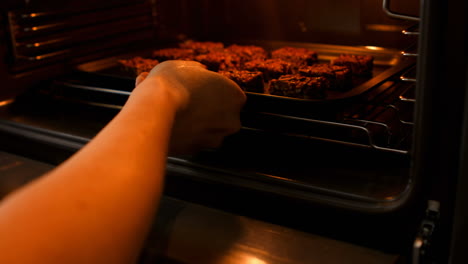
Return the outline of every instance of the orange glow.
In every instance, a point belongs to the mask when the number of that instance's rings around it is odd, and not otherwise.
[[[13,102],[15,100],[13,99],[7,99],[9,100],[0,101],[0,107],[3,106],[7,105]]]
[[[31,13],[30,16],[31,17],[33,18],[37,16],[37,14],[35,13]]]
[[[382,47],[372,46],[365,46],[366,49],[375,50],[383,50],[383,48]]]
[[[379,24],[368,24],[365,26],[367,30],[373,31],[388,32],[401,32],[404,28],[400,26],[395,25]]]
[[[248,257],[245,262],[247,264],[266,264],[266,262],[257,258],[252,256],[253,257]]]

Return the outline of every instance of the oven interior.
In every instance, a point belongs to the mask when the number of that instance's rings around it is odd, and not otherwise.
[[[380,1],[363,0],[309,1],[294,0],[218,1],[201,0],[153,1],[122,1],[80,4],[73,1],[66,6],[47,7],[31,0],[27,7],[13,8],[2,16],[2,22],[8,30],[2,32],[9,41],[4,58],[8,66],[5,77],[27,87],[12,103],[1,107],[3,133],[27,129],[31,138],[41,135],[45,142],[36,143],[41,152],[31,150],[32,143],[17,135],[22,144],[4,144],[8,148],[57,164],[78,149],[96,134],[121,108],[134,86],[134,76],[122,70],[116,61],[134,56],[148,56],[155,48],[172,47],[185,40],[217,41],[229,44],[259,45],[270,51],[283,46],[307,47],[318,52],[320,61],[326,62],[342,53],[368,54],[375,57],[375,67],[372,77],[362,81],[346,96],[325,100],[302,100],[248,92],[248,100],[241,114],[243,127],[240,132],[227,138],[221,148],[202,152],[192,156],[169,157],[167,193],[222,208],[228,199],[233,211],[258,217],[273,218],[301,229],[312,229],[316,232],[325,224],[335,226],[334,230],[348,238],[364,232],[363,237],[351,239],[388,249],[406,247],[417,219],[403,221],[408,214],[416,215],[421,212],[411,212],[417,181],[411,174],[415,98],[418,27],[417,21],[392,17],[385,14]],[[393,0],[390,9],[407,8],[403,11],[417,17],[418,3],[399,4]],[[334,220],[311,216],[312,212],[336,215]],[[395,228],[408,229],[406,234],[391,234]],[[273,201],[279,211],[265,208]],[[339,223],[344,215],[350,217],[347,223]],[[394,241],[403,242],[396,247]]]

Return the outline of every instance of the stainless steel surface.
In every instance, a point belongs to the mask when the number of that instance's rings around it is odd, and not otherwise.
[[[73,88],[87,90],[99,92],[114,94],[129,96],[130,96],[131,92],[114,89],[109,89],[96,87],[85,85],[81,85],[75,84],[68,82],[61,82],[60,85],[64,85],[68,87]]]
[[[418,48],[417,43],[414,43],[411,45],[403,51],[402,52],[401,54],[406,57],[417,57],[418,55]]]
[[[419,36],[420,32],[419,31],[419,24],[414,24],[416,25],[411,26],[408,28],[402,31],[402,34],[407,35]]]
[[[382,2],[371,0],[337,0],[333,1],[273,0],[234,1],[228,0],[193,0],[191,1],[158,1],[164,5],[159,13],[160,22],[165,25],[164,32],[175,39],[181,35],[201,40],[221,39],[234,41],[240,39],[279,40],[348,45],[368,45],[384,47],[394,47],[400,49],[406,46],[404,37],[396,34],[408,26],[406,21],[397,20],[387,17],[382,9]]]
[[[412,98],[406,98],[408,97],[401,96],[400,99],[402,101],[414,103],[416,102],[416,100]]]
[[[397,106],[393,105],[389,105],[388,108],[394,110],[396,113],[397,111],[397,116],[399,117],[398,121],[404,125],[407,125],[412,127],[414,126],[414,122],[401,119],[398,113],[401,111]],[[400,101],[404,102],[408,102],[413,103],[415,102],[411,99],[406,98],[402,97],[400,97]]]
[[[404,81],[416,83],[417,79],[416,78],[416,66],[413,66],[403,73],[400,77],[401,80]]]
[[[203,206],[166,197],[162,202],[160,216],[169,217],[166,221],[158,221],[165,226],[155,226],[155,230],[166,235],[158,237],[158,233],[153,233],[148,244],[148,251],[142,260],[143,264],[157,263],[160,254],[178,263],[195,264],[199,263],[226,264],[242,263],[249,264],[301,264],[308,263],[335,264],[358,263],[374,264],[396,263],[398,256],[311,234],[237,215],[230,214]],[[165,246],[160,244],[161,240],[165,242]],[[176,212],[169,208],[177,208]]]
[[[417,57],[418,55],[417,53],[413,51],[409,51],[409,52],[407,51],[406,51],[402,52],[403,57],[404,56],[411,57]]]
[[[390,5],[390,0],[383,0],[383,9],[387,15],[394,18],[406,20],[419,21],[420,19],[419,17],[411,16],[403,14],[401,14],[391,11],[389,7]]]

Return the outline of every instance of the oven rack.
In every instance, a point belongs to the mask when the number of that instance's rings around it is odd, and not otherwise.
[[[263,115],[268,115],[285,120],[303,123],[306,123],[310,127],[309,133],[302,132],[300,133],[294,133],[297,132],[292,130],[286,131],[274,131],[276,132],[289,137],[307,138],[308,139],[321,141],[345,145],[353,147],[371,148],[380,151],[404,154],[408,154],[409,151],[404,149],[398,149],[397,147],[385,146],[391,143],[393,135],[388,125],[384,123],[367,120],[349,119],[342,122],[333,122],[306,118],[287,116],[269,113],[260,113]],[[384,139],[376,139],[377,135],[374,134],[373,130],[378,130],[369,127],[374,126],[383,130]],[[312,131],[318,127],[323,127],[319,130],[331,131],[335,133],[330,133],[325,136],[324,137],[322,132]],[[268,129],[261,129],[243,126],[243,129],[252,130],[259,130],[268,131]],[[397,141],[402,143],[407,138],[402,138]],[[384,142],[387,144],[380,144],[376,142]],[[336,133],[339,131],[346,131],[342,133]],[[345,137],[351,135],[351,137]]]
[[[364,147],[386,152],[393,152],[403,154],[408,154],[411,146],[411,139],[413,127],[413,117],[414,103],[409,99],[414,93],[414,85],[399,80],[398,75],[394,80],[390,80],[372,90],[360,103],[352,104],[348,107],[330,115],[320,116],[308,116],[302,113],[298,115],[292,115],[288,113],[256,112],[248,112],[241,115],[244,127],[250,129],[258,129],[294,137],[308,138],[314,140],[330,142],[356,147]]]
[[[409,150],[409,144],[401,144],[407,141],[412,129],[412,120],[404,117],[400,108],[413,108],[412,104],[407,102],[406,96],[411,89],[400,83],[407,84],[400,81],[397,76],[396,80],[390,80],[378,87],[368,94],[364,101],[359,104],[353,104],[346,110],[338,109],[324,109],[323,112],[330,112],[323,116],[308,116],[303,113],[289,113],[245,109],[241,115],[243,125],[245,129],[264,130],[292,137],[297,137],[357,147],[370,148],[381,151],[407,154]],[[69,101],[74,103],[98,106],[119,111],[132,91],[112,89],[96,86],[94,82],[86,83],[80,83],[73,79],[66,79],[60,80],[55,80],[48,90],[41,93],[47,93],[56,99]],[[129,81],[128,86],[132,85]]]
[[[66,8],[59,12],[45,11],[36,8],[11,11],[7,13],[6,17],[9,28],[9,39],[12,55],[10,61],[13,71],[18,72],[64,60],[80,61],[82,57],[89,56],[94,59],[94,53],[106,54],[114,50],[120,52],[124,46],[134,45],[135,41],[145,42],[154,37],[154,22],[151,5],[148,1],[138,0],[133,5],[123,4],[109,7],[105,2],[101,6],[91,7],[83,6],[72,8]]]
[[[243,117],[243,129],[267,131],[276,133],[290,137],[296,137],[327,142],[355,147],[369,148],[381,151],[405,154],[409,154],[409,146],[403,146],[405,141],[409,140],[413,126],[413,122],[404,120],[400,116],[400,109],[394,105],[387,105],[384,110],[379,116],[389,112],[393,112],[394,121],[390,124],[380,121],[352,118],[344,118],[340,121],[331,121],[300,117],[271,113],[249,113],[247,117]]]

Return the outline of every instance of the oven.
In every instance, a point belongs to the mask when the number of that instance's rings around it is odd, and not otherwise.
[[[195,155],[168,157],[165,201],[155,224],[155,230],[166,234],[165,240],[150,239],[142,258],[143,263],[155,262],[155,252],[170,255],[176,263],[205,263],[213,248],[221,252],[236,240],[234,218],[253,219],[248,226],[255,231],[249,241],[256,242],[243,250],[270,257],[269,261],[252,262],[231,258],[222,263],[305,263],[314,257],[324,263],[456,263],[463,257],[462,239],[466,233],[463,208],[467,201],[463,186],[466,181],[466,135],[467,39],[466,3],[456,5],[451,1],[337,0],[331,1],[277,0],[273,1],[151,0],[70,1],[10,1],[1,4],[0,89],[0,150],[12,160],[16,156],[45,164],[45,168],[57,165],[82,147],[119,111],[133,88],[135,76],[120,65],[119,61],[137,56],[150,57],[154,50],[176,46],[187,40],[220,42],[226,45],[255,45],[271,51],[287,46],[317,51],[319,61],[328,62],[344,53],[373,56],[374,60],[372,75],[354,80],[352,89],[345,92],[331,92],[324,98],[303,99],[248,91],[246,104],[241,113],[242,129],[225,140],[219,149],[203,151]],[[338,242],[347,244],[346,250],[321,249],[321,254],[301,251],[308,244],[330,248],[344,248]],[[332,255],[353,252],[347,262]],[[204,254],[206,259],[184,254],[182,250]],[[277,234],[275,244],[261,230]],[[189,241],[177,245],[175,236]]]

